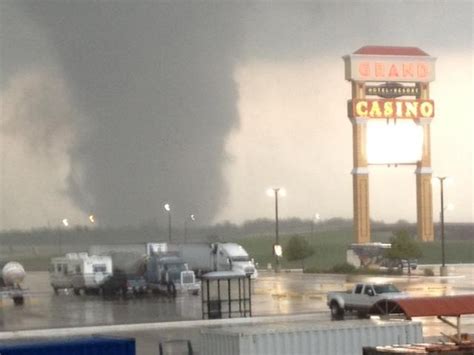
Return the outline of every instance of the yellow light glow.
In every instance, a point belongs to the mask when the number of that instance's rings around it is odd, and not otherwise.
[[[276,196],[275,195],[275,190],[279,191],[277,192],[279,197],[285,197],[287,193],[285,188],[277,188],[273,187],[275,188],[268,188],[266,191],[267,196],[272,197]]]
[[[94,215],[89,215],[89,220],[93,225],[95,223],[95,219]]]
[[[366,144],[367,152],[367,159],[369,164],[392,164],[415,163],[421,159],[423,142],[423,128],[412,121],[403,120],[397,120],[397,122],[384,120],[382,121],[369,121],[367,124],[367,140]]]
[[[70,226],[69,225],[69,223],[68,218],[67,220],[66,218],[62,220],[62,224],[66,227]]]

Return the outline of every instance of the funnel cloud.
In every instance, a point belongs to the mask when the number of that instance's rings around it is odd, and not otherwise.
[[[170,203],[173,223],[178,225],[192,213],[200,225],[225,220],[233,221],[272,216],[273,207],[264,190],[274,183],[287,188],[288,194],[281,206],[281,216],[307,218],[318,212],[323,218],[352,216],[351,165],[351,128],[345,109],[351,86],[344,80],[341,56],[368,44],[379,45],[418,46],[437,59],[437,78],[430,91],[438,110],[432,126],[433,167],[436,173],[456,175],[460,185],[450,193],[456,208],[451,220],[465,221],[474,218],[472,201],[474,192],[472,143],[473,129],[470,104],[472,89],[472,3],[463,1],[388,2],[368,1],[309,2],[121,1],[5,1],[0,2],[0,89],[2,102],[0,128],[2,168],[0,229],[25,228],[59,223],[65,216],[74,224],[87,224],[87,215],[94,214],[99,225],[108,226],[167,223],[164,203]],[[371,200],[376,220],[416,219],[413,169],[409,167],[383,172],[371,167]],[[29,193],[16,193],[29,181]],[[448,134],[453,145],[446,145],[444,139]],[[457,117],[455,126],[446,117]],[[38,209],[38,201],[48,206]]]

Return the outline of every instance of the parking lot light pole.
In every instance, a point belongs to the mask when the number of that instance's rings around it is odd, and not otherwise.
[[[441,254],[442,264],[440,268],[440,275],[443,276],[447,276],[448,273],[445,261],[445,237],[444,214],[444,181],[448,178],[445,176],[441,177],[436,177],[440,182],[440,202],[441,204],[440,209],[440,213],[441,235]]]
[[[171,237],[171,208],[169,203],[166,203],[164,206],[165,211],[167,211],[168,215],[168,239],[171,244],[172,235]]]
[[[270,196],[274,195],[275,205],[275,243],[273,248],[273,252],[275,257],[275,272],[279,273],[280,269],[280,258],[282,255],[282,249],[279,242],[279,218],[278,201],[279,193],[283,193],[281,194],[284,195],[284,190],[278,187],[268,189],[267,194]]]
[[[188,230],[187,223],[188,217],[185,217],[184,222],[184,241],[186,244],[187,240],[187,236]],[[194,222],[196,219],[194,214],[190,214],[189,217],[190,220]]]

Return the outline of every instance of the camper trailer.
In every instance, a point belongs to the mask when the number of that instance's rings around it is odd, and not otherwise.
[[[50,282],[56,294],[59,289],[73,289],[75,294],[79,295],[82,292],[95,291],[99,291],[101,286],[108,278],[112,276],[112,260],[110,256],[103,256],[89,255],[86,253],[69,253],[62,257],[56,257],[51,259],[50,270]]]

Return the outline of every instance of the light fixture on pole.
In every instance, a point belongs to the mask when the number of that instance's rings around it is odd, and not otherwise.
[[[315,213],[314,218],[311,219],[311,237],[314,237],[314,230],[315,224],[317,224],[321,218],[319,213]]]
[[[59,254],[62,254],[62,231],[60,230],[58,234],[58,246]],[[67,228],[69,227],[69,222],[67,218],[63,218],[61,222],[64,227]]]
[[[184,239],[186,243],[187,240],[187,218],[188,220],[187,216],[184,221]],[[195,215],[194,214],[190,214],[189,217],[190,220],[194,222],[196,219]]]
[[[171,208],[169,203],[166,203],[164,206],[165,211],[168,213],[168,239],[170,243],[172,238],[171,231]]]
[[[448,272],[446,265],[445,250],[445,236],[444,213],[445,209],[444,204],[444,181],[449,182],[450,178],[446,176],[437,176],[436,179],[438,179],[440,183],[440,201],[441,205],[440,207],[441,241],[441,258],[442,264],[440,268],[440,276],[447,276]]]
[[[271,197],[274,196],[275,202],[275,243],[273,246],[273,253],[275,257],[275,272],[280,272],[280,259],[283,253],[282,248],[279,241],[279,230],[278,199],[279,195],[283,197],[286,195],[286,191],[283,188],[275,187],[267,190],[267,194]]]

